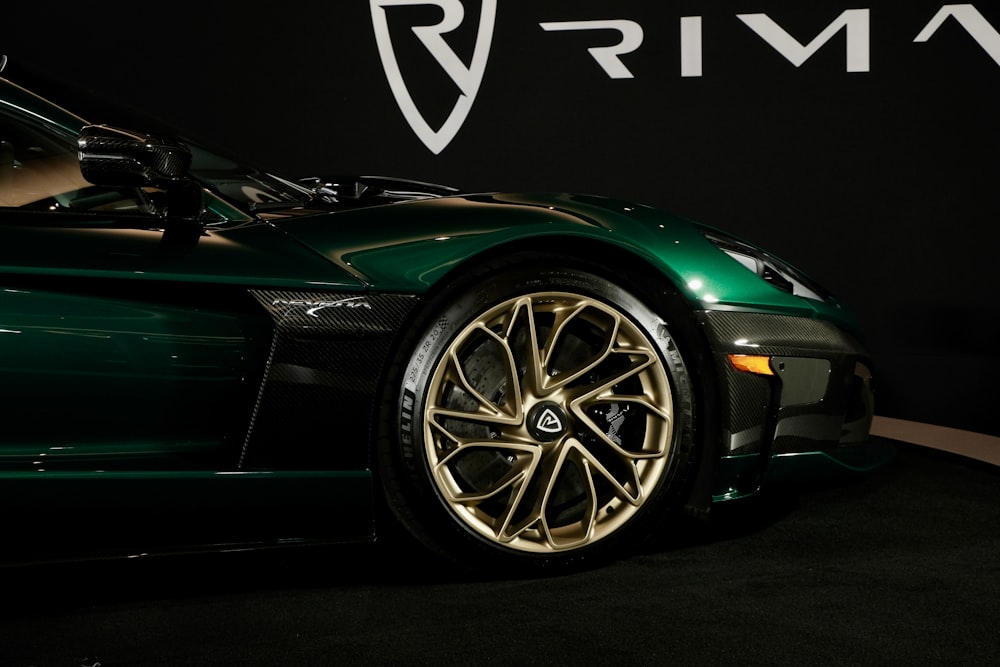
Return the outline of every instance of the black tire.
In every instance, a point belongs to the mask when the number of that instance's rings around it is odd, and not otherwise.
[[[405,339],[382,413],[378,472],[389,505],[405,527],[431,549],[472,570],[505,574],[559,571],[627,554],[680,505],[695,452],[693,433],[693,394],[684,361],[669,330],[671,314],[662,312],[666,300],[652,308],[630,291],[577,264],[548,258],[491,265],[449,286],[427,304],[425,316]]]

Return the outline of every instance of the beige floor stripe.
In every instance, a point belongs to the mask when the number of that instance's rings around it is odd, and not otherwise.
[[[928,447],[957,454],[1000,466],[1000,437],[993,436],[940,426],[879,416],[874,416],[871,431],[873,435]]]

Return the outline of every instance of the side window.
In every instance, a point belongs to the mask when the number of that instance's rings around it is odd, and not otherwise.
[[[78,210],[129,212],[146,212],[148,208],[144,192],[131,188],[111,188],[91,185],[83,177],[80,170],[75,139],[50,128],[43,123],[0,109],[0,207],[28,208],[38,210]]]

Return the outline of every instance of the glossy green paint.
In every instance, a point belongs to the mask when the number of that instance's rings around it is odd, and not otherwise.
[[[278,230],[264,223],[162,229],[142,227],[144,219],[73,214],[49,216],[36,212],[0,209],[0,365],[0,402],[4,407],[4,435],[0,443],[0,470],[34,472],[46,470],[212,470],[235,468],[271,340],[271,321],[247,293],[248,287],[358,291],[362,285],[343,271]]]
[[[173,467],[210,469],[235,464],[254,385],[267,354],[271,333],[263,315],[254,315],[248,304],[241,310],[238,292],[213,304],[199,286],[188,292],[152,285],[134,291],[118,282],[48,281],[46,287],[34,286],[32,278],[0,276],[0,398],[4,411],[3,437],[0,441],[0,470],[100,469]]]
[[[715,482],[712,493],[713,502],[720,502],[738,499],[752,495],[759,489],[762,479],[762,473],[767,460],[758,453],[721,457],[715,462],[714,473]]]
[[[853,326],[852,317],[838,308],[789,295],[763,281],[713,246],[691,222],[650,207],[608,198],[565,194],[510,194],[494,193],[439,198],[344,212],[331,217],[299,218],[276,223],[380,292],[424,292],[452,270],[472,261],[484,251],[519,242],[530,242],[538,248],[558,250],[566,238],[590,240],[613,245],[630,252],[662,271],[697,308],[709,309],[738,309],[830,318]]]
[[[71,278],[106,278],[132,281],[238,285],[298,289],[361,290],[362,284],[346,272],[268,224],[258,223],[229,226],[223,224],[201,228],[168,230],[145,226],[160,221],[137,219],[133,227],[120,218],[104,219],[90,215],[61,214],[56,227],[39,215],[9,209],[0,211],[0,273]]]
[[[783,483],[804,486],[838,483],[867,477],[891,464],[897,453],[895,447],[889,442],[872,436],[864,445],[840,447],[833,451],[813,451],[773,455],[762,458],[760,454],[751,454],[721,457],[715,464],[715,485],[712,492],[713,502],[724,502],[753,496],[762,486],[774,483]]]
[[[37,484],[19,486],[21,500],[30,500],[34,507],[65,506],[65,500],[48,495],[41,487],[48,483],[60,486],[78,485],[80,504],[90,501],[121,501],[117,493],[106,485],[127,485],[134,491],[130,496],[136,504],[145,506],[162,504],[163,496],[156,488],[161,482],[184,491],[172,494],[172,502],[194,507],[245,506],[250,495],[276,491],[275,499],[304,497],[320,489],[335,502],[344,502],[343,488],[354,488],[362,498],[371,492],[371,471],[316,471],[308,470],[272,471],[200,471],[194,470],[122,471],[93,470],[89,471],[38,471],[28,476],[0,470],[0,496],[12,495],[9,485],[18,485],[19,480],[35,480]]]
[[[781,454],[773,457],[768,467],[766,482],[783,482],[799,484],[809,484],[841,480],[848,478],[864,478],[888,465],[895,459],[897,452],[892,443],[871,435],[864,445],[841,447],[829,452],[821,451]]]

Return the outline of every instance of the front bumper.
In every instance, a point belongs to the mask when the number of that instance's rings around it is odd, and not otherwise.
[[[818,462],[846,470],[868,469],[871,465],[868,438],[873,412],[872,362],[862,343],[830,321],[800,317],[731,311],[702,311],[698,317],[708,338],[720,379],[721,458],[717,465],[712,500],[738,498],[754,492],[769,478],[793,479],[799,462],[804,472]],[[731,360],[732,355],[754,358],[762,362],[757,371],[738,370]]]

